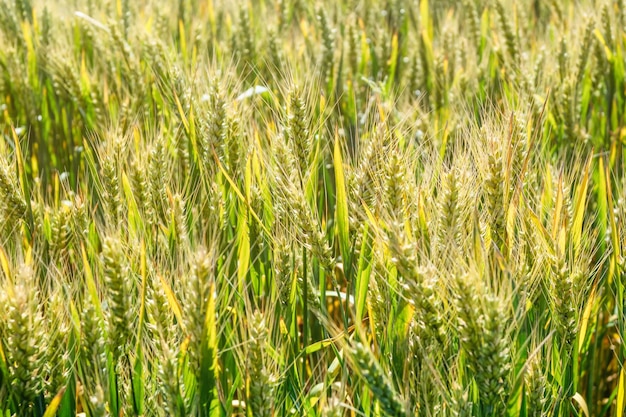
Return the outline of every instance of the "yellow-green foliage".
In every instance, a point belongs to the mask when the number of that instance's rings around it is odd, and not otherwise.
[[[625,347],[626,153],[625,2],[614,0],[249,0],[0,0],[0,416],[367,416],[623,416],[626,395]]]

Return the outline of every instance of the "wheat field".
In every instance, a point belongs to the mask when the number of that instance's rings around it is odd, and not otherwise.
[[[0,417],[243,416],[250,417],[517,416],[624,416],[626,396],[626,54],[626,0],[49,0],[0,0]]]

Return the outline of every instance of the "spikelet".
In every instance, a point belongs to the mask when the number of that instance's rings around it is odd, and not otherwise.
[[[83,96],[80,78],[75,69],[75,66],[70,58],[62,61],[58,58],[51,59],[56,76],[53,85],[57,94],[65,100],[79,105],[83,105]]]
[[[183,198],[180,194],[175,194],[172,198],[170,217],[173,225],[173,230],[175,234],[176,247],[179,252],[184,249],[189,241],[189,237],[187,223],[187,218],[185,202]]]
[[[354,22],[348,26],[348,34],[347,38],[348,44],[348,61],[350,69],[350,73],[353,78],[356,78],[359,69],[360,35],[359,30],[357,24]]]
[[[561,117],[561,121],[563,128],[563,134],[565,141],[565,145],[574,145],[576,123],[574,113],[574,104],[573,89],[574,79],[568,76],[561,85],[560,91],[558,93],[557,100],[558,110]]]
[[[300,179],[298,176],[298,163],[288,143],[287,132],[283,132],[282,134],[277,135],[276,139],[272,143],[274,163],[278,171],[276,178],[277,186],[282,189],[288,189],[294,186],[293,184],[299,184]],[[278,204],[276,208],[279,212],[283,211],[287,208]]]
[[[53,213],[53,217],[51,223],[51,240],[50,244],[51,248],[54,252],[63,256],[67,251],[71,242],[72,234],[72,203],[67,200],[63,200],[61,205],[58,210]]]
[[[164,398],[164,408],[168,415],[177,416],[185,415],[184,405],[180,399],[181,395],[181,391],[177,369],[178,358],[174,351],[169,347],[166,340],[162,340],[161,347],[159,351],[159,357],[157,373],[158,383],[158,391]]]
[[[108,31],[114,46],[121,52],[124,64],[126,64],[129,71],[130,78],[128,82],[132,88],[139,90],[139,86],[135,83],[139,82],[138,75],[138,71],[136,67],[136,58],[132,49],[128,42],[126,40],[123,34],[123,27],[121,32],[119,22],[111,21],[108,26]]]
[[[149,182],[145,170],[145,165],[137,156],[131,160],[130,173],[130,178],[134,195],[137,205],[146,217],[147,219],[150,209],[151,198]]]
[[[275,143],[275,152],[276,164],[280,170],[277,180],[277,184],[283,191],[281,201],[277,203],[275,208],[282,221],[290,222],[296,220],[300,234],[300,238],[317,258],[323,268],[329,271],[333,271],[334,261],[332,250],[326,238],[325,234],[321,229],[314,210],[310,207],[302,190],[302,178],[295,175],[303,175],[296,167],[296,162],[294,156],[290,151],[284,135],[279,135]]]
[[[0,293],[0,304],[2,316],[6,318],[3,339],[3,348],[6,355],[6,363],[8,370],[8,382],[10,389],[10,393],[17,408],[24,411],[24,415],[29,415],[33,408],[36,400],[43,390],[43,381],[44,365],[46,358],[46,340],[44,324],[42,315],[38,308],[38,294],[34,287],[33,272],[29,266],[23,265],[19,270],[15,278],[19,284],[14,286],[12,296],[6,291]]]
[[[367,384],[375,399],[379,403],[382,414],[387,416],[400,417],[408,416],[403,400],[394,388],[393,384],[389,379],[380,365],[373,356],[371,352],[360,343],[356,343],[351,350],[355,371],[359,372]]]
[[[240,132],[240,120],[235,116],[229,115],[226,122],[227,130],[224,147],[224,153],[230,175],[236,177],[241,172],[240,168],[245,161],[246,144],[245,143],[246,136]]]
[[[456,171],[451,168],[442,180],[442,189],[443,191],[439,200],[439,222],[438,226],[439,236],[439,245],[443,251],[450,243],[459,244],[460,237],[459,220],[459,191],[456,177],[458,177]]]
[[[147,212],[147,217],[153,226],[164,214],[164,201],[167,194],[166,185],[167,184],[165,175],[167,166],[166,161],[166,150],[163,138],[159,135],[149,152],[148,167],[148,174],[149,194],[151,198],[149,209]]]
[[[148,321],[147,326],[154,335],[155,340],[159,339],[167,342],[172,340],[171,329],[172,322],[171,311],[168,307],[168,303],[166,294],[159,281],[155,280],[150,287],[149,295],[146,299],[146,308],[148,316]]]
[[[120,191],[120,187],[118,173],[115,160],[112,155],[107,154],[102,162],[101,171],[103,200],[106,214],[113,224],[118,224],[118,223],[122,216],[122,203]]]
[[[284,305],[288,305],[289,301],[292,283],[291,253],[292,249],[287,239],[281,236],[276,236],[274,240],[274,245],[273,252],[274,260],[273,264],[274,268],[274,281],[277,288],[279,301]]]
[[[387,238],[392,261],[404,279],[403,285],[407,288],[407,292],[415,307],[415,317],[419,330],[419,336],[422,340],[422,345],[426,347],[431,339],[442,345],[444,341],[445,330],[441,313],[440,301],[435,291],[436,282],[430,277],[428,271],[418,267],[415,244],[407,241],[402,224],[396,223],[389,228]]]
[[[348,189],[351,194],[348,200],[349,205],[350,226],[352,227],[361,222],[363,213],[360,207],[361,201],[370,209],[374,208],[375,198],[375,193],[373,187],[375,173],[373,171],[376,162],[377,154],[380,150],[378,145],[373,138],[369,140],[361,140],[361,146],[359,150],[359,154],[358,163],[356,167],[348,171]]]
[[[457,48],[461,42],[456,36],[454,32],[447,26],[444,26],[442,35],[443,39],[443,43],[442,47],[444,52],[441,56],[441,58],[447,62],[447,68],[440,73],[444,76],[442,82],[443,90],[447,92],[452,79],[456,75],[457,59]]]
[[[103,246],[101,260],[104,282],[107,295],[108,305],[108,309],[106,317],[108,326],[108,336],[110,349],[116,359],[126,353],[126,347],[131,344],[130,335],[130,324],[133,323],[133,310],[131,302],[130,293],[129,276],[121,241],[117,238],[111,237],[106,237],[103,242]]]
[[[26,202],[21,192],[17,179],[11,170],[7,162],[4,158],[0,157],[0,200],[4,201],[5,216],[8,221],[15,222],[22,218],[26,215],[27,207]]]
[[[57,291],[52,296],[49,302],[46,317],[46,325],[50,342],[47,349],[55,353],[49,357],[46,363],[45,367],[47,378],[44,385],[47,393],[47,400],[51,401],[53,397],[64,389],[70,374],[70,349],[68,337],[69,337],[69,327],[66,322],[67,318],[64,309],[65,300],[61,292]]]
[[[175,135],[176,154],[182,178],[186,178],[189,172],[190,166],[190,159],[188,146],[190,145],[185,132],[184,133],[184,129],[180,129]]]
[[[264,203],[262,192],[256,184],[253,184],[250,188],[250,205],[249,209],[257,215],[261,219],[263,219]],[[249,223],[249,234],[251,242],[255,247],[262,249],[265,245],[265,243],[263,231],[258,222],[253,221]]]
[[[287,118],[286,135],[296,157],[301,173],[304,176],[308,169],[312,143],[309,128],[309,118],[304,100],[299,89],[294,89],[290,94],[290,103]]]
[[[379,261],[375,261],[372,267],[372,277],[370,278],[368,300],[368,307],[371,320],[375,322],[382,322],[385,317],[389,317],[390,311],[390,305],[388,293],[384,291],[386,287],[386,277],[387,269]],[[383,337],[385,330],[382,326],[376,326],[375,331],[376,336],[379,338]]]
[[[609,8],[609,4],[605,3],[602,8],[601,16],[601,20],[603,32],[602,34],[606,43],[607,47],[611,50],[613,50],[614,44],[614,39],[612,26],[611,21],[611,12]]]
[[[213,272],[212,258],[204,248],[200,248],[196,252],[193,257],[190,273],[186,283],[186,293],[187,299],[185,303],[185,313],[186,327],[190,337],[189,358],[198,379],[200,375],[200,360],[202,350],[201,346],[203,338],[204,324],[209,298],[213,295],[209,293],[211,285],[214,279]]]
[[[569,352],[576,337],[577,327],[577,312],[575,307],[576,301],[572,279],[572,275],[565,261],[563,255],[557,255],[552,259],[550,279],[550,295],[554,321],[555,326],[564,348]]]
[[[317,258],[321,266],[328,271],[333,271],[335,260],[332,254],[332,250],[326,238],[325,234],[320,228],[319,223],[305,199],[303,192],[292,187],[290,198],[292,201],[292,207],[295,211],[301,230],[303,240],[311,250],[313,255]]]
[[[405,206],[407,177],[404,164],[398,151],[393,149],[389,156],[385,174],[385,179],[386,207],[382,211],[391,213],[394,218],[399,220],[404,218],[405,212]]]
[[[105,343],[101,324],[94,306],[87,293],[85,299],[81,313],[80,357],[80,364],[83,369],[84,379],[80,381],[86,388],[88,394],[94,395],[99,385],[98,383],[105,374]]]
[[[280,42],[281,41],[277,34],[276,30],[270,29],[268,33],[267,60],[267,64],[269,67],[269,74],[278,73],[282,65],[281,64],[284,60]]]
[[[273,403],[277,382],[277,378],[270,369],[269,358],[266,352],[269,334],[263,313],[255,311],[248,325],[250,342],[249,340],[247,357],[248,383],[248,397],[247,406],[250,407],[253,416],[257,417],[269,417],[273,415]]]
[[[255,58],[256,50],[253,33],[251,26],[251,16],[247,8],[242,6],[239,10],[239,26],[237,44],[240,47],[234,50],[238,50],[243,63],[253,66],[255,63]]]
[[[214,173],[213,152],[217,153],[218,157],[223,160],[223,145],[228,132],[226,106],[223,95],[219,89],[217,79],[213,79],[210,83],[210,89],[208,95],[209,110],[207,119],[202,123],[201,136],[202,158],[205,168],[209,174]]]
[[[511,148],[510,152],[512,156],[511,167],[511,195],[515,192],[516,187],[520,186],[519,182],[525,176],[524,167],[529,151],[528,147],[530,142],[527,131],[527,121],[518,114],[513,114],[511,120],[510,128],[511,140],[510,144]]]
[[[476,280],[472,280],[470,275],[466,275],[455,279],[459,336],[462,348],[467,358],[466,364],[478,387],[480,402],[484,410],[490,415],[499,413],[504,411],[509,393],[510,351],[510,341],[508,337],[506,317],[503,310],[502,301],[494,295],[476,290],[484,285]]]
[[[448,62],[445,56],[442,54],[436,57],[434,63],[434,77],[435,81],[432,92],[434,97],[434,103],[435,109],[441,109],[447,106],[448,94],[448,76],[446,66]]]
[[[389,63],[391,40],[391,34],[381,25],[374,25],[375,35],[375,46],[373,54],[376,58],[378,64],[375,73],[376,77],[383,78],[389,71]]]
[[[472,417],[473,415],[472,411],[473,407],[473,403],[469,397],[468,391],[464,389],[456,383],[453,383],[453,386],[451,392],[450,416],[457,417]]]
[[[320,57],[320,73],[325,84],[328,85],[332,79],[334,58],[334,46],[335,40],[334,31],[331,27],[324,8],[318,9],[317,17],[321,34],[321,41],[322,49]]]
[[[90,208],[84,198],[79,195],[74,195],[72,219],[73,221],[72,227],[73,227],[74,238],[77,242],[77,246],[87,238],[91,222],[91,217]]]
[[[569,60],[569,55],[567,43],[565,37],[561,37],[559,44],[558,61],[558,70],[561,81],[565,80],[568,72]]]
[[[541,362],[534,356],[527,364],[528,368],[527,368],[524,380],[527,394],[526,405],[526,412],[529,417],[544,417],[548,415],[547,409],[548,397],[548,382],[542,370],[542,369],[546,364]]]
[[[604,48],[601,42],[595,41],[593,44],[594,64],[595,63],[594,69],[591,74],[592,76],[592,80],[591,85],[598,87],[594,89],[594,94],[598,96],[600,95],[602,91],[600,87],[603,80],[605,80],[607,75],[608,59]]]
[[[129,35],[129,31],[132,15],[132,13],[130,7],[130,0],[122,0],[122,21],[123,25],[124,37],[126,39],[128,39]]]
[[[41,200],[40,198],[31,200],[31,204],[33,224],[33,234],[37,236],[35,245],[43,245],[43,240],[49,241],[44,231],[44,224],[47,220],[47,217],[49,210]],[[10,233],[6,224],[3,227],[0,223],[0,235],[3,232],[7,233],[3,236],[9,236]],[[3,205],[0,201],[0,222],[2,222],[4,221],[3,216]],[[4,239],[0,239],[1,243]]]
[[[465,11],[470,34],[474,43],[476,50],[479,51],[481,47],[482,38],[480,16],[477,3],[475,0],[464,0],[464,13]]]
[[[591,18],[587,18],[587,19],[581,44],[576,67],[578,69],[576,70],[577,82],[580,84],[582,81],[589,57],[590,51],[592,50],[592,46],[595,39],[593,35],[594,23]]]
[[[528,88],[536,90],[541,86],[544,76],[544,72],[546,68],[545,61],[546,58],[545,53],[545,48],[541,48],[535,61],[532,72],[528,74],[530,80],[529,83],[531,84]],[[531,98],[533,103],[535,100]],[[538,109],[537,112],[538,114],[540,109]]]
[[[491,238],[496,247],[501,251],[505,240],[505,220],[504,183],[504,175],[502,158],[500,149],[495,145],[496,149],[491,152],[488,157],[488,171],[484,186],[486,194],[486,202],[490,219]]]
[[[239,9],[239,14],[240,40],[242,48],[242,56],[245,62],[246,62],[250,65],[255,65],[256,55],[257,48],[254,41],[254,30],[252,27],[252,18],[246,6]]]
[[[506,42],[507,52],[514,65],[518,65],[520,61],[520,48],[518,39],[511,24],[512,19],[507,14],[502,0],[497,0],[495,4],[498,17]]]

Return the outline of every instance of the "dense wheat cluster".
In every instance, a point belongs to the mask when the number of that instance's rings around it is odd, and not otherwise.
[[[0,0],[0,417],[243,416],[450,416],[624,416],[626,396],[626,151],[626,2],[619,0],[144,0]]]

